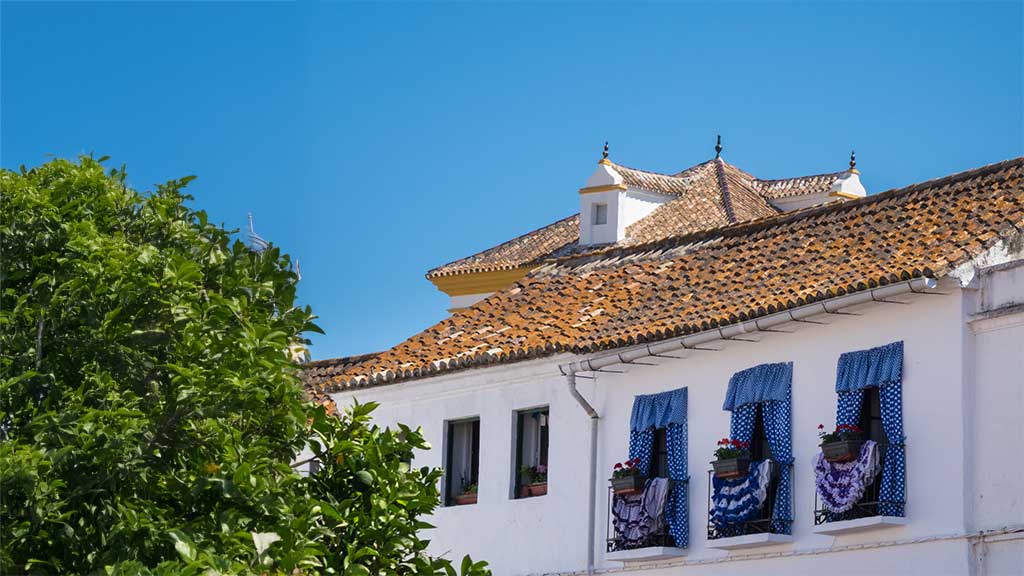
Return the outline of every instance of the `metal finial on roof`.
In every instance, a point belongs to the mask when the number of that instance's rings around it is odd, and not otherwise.
[[[603,150],[602,159],[607,159],[609,155],[609,143],[606,141],[604,144]]]
[[[849,164],[851,172],[852,171],[856,170],[856,162],[855,151],[851,151],[850,159]]]
[[[716,155],[716,159],[719,158],[723,149],[721,142],[721,138],[720,134],[718,135],[717,136],[717,142],[715,147]]]

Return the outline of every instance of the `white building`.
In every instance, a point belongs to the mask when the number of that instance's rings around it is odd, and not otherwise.
[[[787,180],[759,180],[717,158],[674,175],[637,171],[613,163],[605,157],[580,193],[580,214],[430,272],[427,277],[452,296],[453,316],[379,355],[314,362],[306,380],[342,406],[354,399],[381,402],[376,421],[421,426],[434,449],[417,455],[416,464],[445,467],[444,502],[432,519],[431,552],[488,560],[497,575],[620,572],[643,574],[1024,574],[1024,159],[1017,159],[866,197],[855,170]],[[853,475],[867,489],[846,513],[829,513],[816,493],[817,425],[833,428],[840,396],[836,388],[867,398],[845,420],[861,424],[883,455],[878,474]],[[609,477],[615,464],[629,458],[633,405],[638,440],[654,439],[654,454],[645,475],[674,477],[668,506],[653,506],[653,533],[630,538],[611,527]],[[752,458],[774,460],[774,478],[764,492],[711,523],[712,454],[735,416],[753,420],[734,423],[732,436],[753,440]],[[530,488],[521,467],[547,465],[546,484]],[[847,355],[853,370],[837,371],[841,355],[892,344],[887,355]],[[721,492],[760,479],[753,474],[717,484]],[[637,397],[680,390],[651,399]]]

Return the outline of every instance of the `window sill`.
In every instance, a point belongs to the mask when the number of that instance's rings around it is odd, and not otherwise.
[[[708,547],[715,549],[731,550],[770,546],[780,544],[789,543],[793,541],[792,535],[767,533],[758,533],[717,539],[708,541]]]
[[[660,560],[682,557],[687,554],[687,549],[683,548],[654,546],[650,547],[616,551],[606,553],[606,560],[622,562],[634,562]]]
[[[826,523],[819,525],[813,527],[812,532],[819,534],[833,535],[837,535],[888,527],[905,525],[908,520],[904,517],[878,516]]]

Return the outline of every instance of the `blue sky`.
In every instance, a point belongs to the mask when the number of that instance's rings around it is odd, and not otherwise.
[[[868,191],[880,191],[1024,154],[1024,14],[1021,3],[842,3],[516,4],[116,3],[26,4],[0,3],[0,164],[8,168],[91,151],[128,165],[131,184],[143,190],[171,178],[196,174],[191,193],[213,219],[240,228],[251,210],[260,233],[300,259],[304,276],[299,296],[314,308],[327,335],[313,338],[315,359],[384,349],[443,318],[448,299],[422,277],[427,270],[569,215],[577,209],[577,194],[608,139],[614,161],[649,170],[673,172],[712,157],[715,133],[723,134],[725,159],[764,179],[842,170],[853,147]]]

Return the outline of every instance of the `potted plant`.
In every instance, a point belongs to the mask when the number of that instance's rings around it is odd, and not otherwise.
[[[747,474],[750,461],[749,442],[734,439],[724,438],[718,441],[718,447],[714,453],[716,460],[712,462],[715,477],[724,479],[737,478]]]
[[[461,493],[454,498],[456,506],[457,505],[477,504],[477,496],[478,487],[477,483],[472,483],[463,479],[461,487]]]
[[[820,446],[825,459],[830,462],[850,462],[859,456],[861,445],[863,441],[861,429],[855,425],[839,424],[833,432],[825,432],[824,425],[819,423],[818,429],[821,442]]]
[[[547,493],[547,466],[538,464],[534,466],[523,466],[520,471],[521,478],[520,493],[520,497],[540,496]]]
[[[614,493],[618,495],[628,495],[642,493],[644,489],[646,478],[643,477],[639,468],[640,460],[638,458],[629,460],[622,463],[615,463],[610,481]]]

